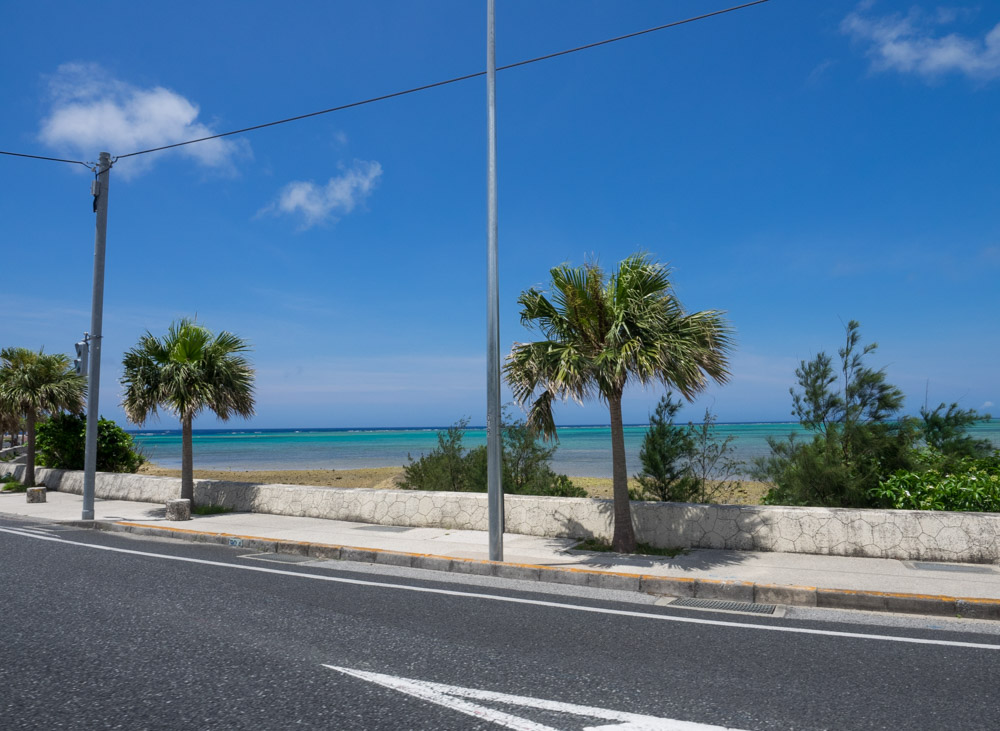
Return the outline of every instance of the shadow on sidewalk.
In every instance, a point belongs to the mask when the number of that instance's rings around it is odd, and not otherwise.
[[[752,552],[732,550],[691,548],[676,557],[622,554],[611,552],[598,552],[570,549],[563,551],[566,555],[576,557],[582,566],[607,569],[615,566],[642,569],[664,568],[683,571],[699,571],[726,566],[733,566],[743,564],[751,558]],[[593,532],[577,521],[570,518],[563,518],[562,523],[565,535],[578,537],[582,540],[596,537]],[[602,506],[601,511],[612,514],[614,508]]]

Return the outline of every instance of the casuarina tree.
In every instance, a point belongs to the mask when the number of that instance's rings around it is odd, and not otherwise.
[[[0,350],[0,402],[6,405],[5,410],[23,416],[27,440],[27,457],[24,484],[30,486],[35,484],[35,458],[36,424],[40,416],[65,410],[73,412],[82,412],[86,386],[85,379],[73,372],[69,357],[62,354],[51,354],[17,347]]]
[[[576,267],[562,265],[552,269],[549,294],[532,287],[519,296],[522,325],[539,330],[546,339],[529,343],[515,343],[505,365],[505,377],[520,405],[530,404],[528,423],[549,438],[557,435],[552,413],[552,400],[570,398],[579,402],[595,396],[608,405],[611,425],[614,507],[613,550],[631,552],[636,546],[628,493],[621,397],[630,383],[648,384],[657,382],[674,389],[689,401],[713,380],[722,383],[728,379],[728,358],[732,345],[732,329],[719,310],[687,313],[675,295],[669,279],[670,270],[644,254],[635,254],[623,261],[608,275],[595,262]]]
[[[181,498],[194,501],[192,427],[193,419],[205,409],[212,411],[218,418],[225,421],[234,416],[249,418],[254,415],[254,372],[245,355],[251,349],[247,341],[229,332],[213,333],[188,318],[172,323],[165,338],[158,338],[147,331],[138,344],[126,353],[123,360],[124,372],[121,380],[124,390],[122,405],[129,420],[140,426],[162,408],[179,418],[182,429],[182,475]]]

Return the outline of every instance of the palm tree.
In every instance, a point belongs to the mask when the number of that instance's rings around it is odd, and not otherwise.
[[[147,331],[136,346],[126,353],[123,360],[124,372],[121,380],[124,390],[122,405],[129,420],[140,427],[161,407],[178,417],[182,427],[182,476],[181,499],[194,500],[193,469],[192,420],[206,408],[224,421],[235,415],[248,419],[254,415],[253,369],[243,354],[250,350],[249,344],[240,337],[225,331],[216,335],[187,318],[172,323],[165,338],[159,339]]]
[[[728,379],[728,355],[732,345],[732,330],[720,311],[711,310],[687,314],[674,294],[669,279],[670,270],[644,254],[636,254],[623,261],[609,277],[595,262],[579,267],[561,266],[551,269],[551,299],[534,287],[520,294],[521,324],[540,331],[547,339],[530,343],[515,343],[505,365],[506,379],[521,407],[532,401],[527,421],[547,438],[557,435],[552,413],[552,399],[569,397],[580,403],[595,395],[607,404],[610,412],[613,470],[614,518],[613,549],[631,553],[636,547],[628,491],[621,403],[624,388],[633,381],[645,385],[656,381],[676,390],[689,400],[708,386],[708,377],[722,384]]]
[[[85,379],[74,372],[69,357],[62,354],[45,354],[43,350],[33,351],[29,349],[12,347],[0,350],[0,402],[7,404],[6,409],[24,418],[27,441],[27,453],[24,485],[35,485],[35,428],[39,416],[65,410],[77,413],[82,412],[86,386]]]

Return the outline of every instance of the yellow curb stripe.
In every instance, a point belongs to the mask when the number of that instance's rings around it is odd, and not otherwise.
[[[901,593],[791,585],[761,584],[754,582],[731,580],[665,576],[605,571],[572,567],[564,567],[508,562],[497,562],[480,559],[444,556],[435,554],[407,552],[336,544],[326,544],[303,541],[295,541],[220,532],[203,531],[169,526],[157,526],[125,521],[115,521],[117,525],[185,534],[206,535],[279,544],[313,546],[332,549],[344,549],[426,558],[492,565],[503,565],[554,572],[567,572],[607,576],[614,576],[644,580],[754,587],[833,594],[906,599],[916,599],[946,603],[962,601],[968,603],[982,605],[1000,605],[1000,599]]]

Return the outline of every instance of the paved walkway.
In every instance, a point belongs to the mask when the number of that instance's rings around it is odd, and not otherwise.
[[[938,607],[932,614],[964,613],[944,600],[969,599],[986,612],[982,616],[1000,615],[1000,566],[912,562],[896,560],[798,554],[695,549],[677,558],[632,556],[572,550],[574,540],[504,534],[504,563],[543,569],[542,579],[577,583],[580,576],[603,574],[643,577],[643,589],[655,590],[658,585],[669,595],[671,586],[715,586],[720,598],[747,598],[746,586],[799,589],[813,592],[842,598],[836,602],[820,600],[819,605],[911,611],[924,611],[918,608],[887,607],[870,596],[902,596],[920,600]],[[119,530],[167,532],[178,538],[233,537],[299,544],[294,550],[307,551],[303,546],[348,547],[423,557],[438,557],[463,562],[459,571],[488,559],[487,532],[387,526],[255,513],[234,513],[194,517],[188,522],[167,522],[163,505],[137,502],[96,500],[95,519]],[[49,521],[80,521],[82,510],[82,496],[49,491],[46,503],[28,504],[23,493],[0,493],[0,514],[23,516]],[[674,579],[683,583],[655,582],[646,579]],[[769,593],[781,604],[781,591]],[[870,595],[844,602],[845,596]],[[275,544],[270,550],[292,550]],[[792,597],[786,603],[808,603]],[[387,556],[379,562],[395,563]],[[499,575],[514,575],[509,572],[493,571]],[[708,596],[707,589],[694,594]],[[345,553],[344,558],[361,555]]]

